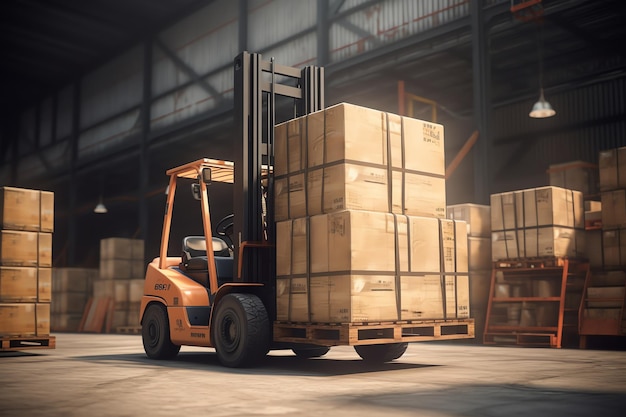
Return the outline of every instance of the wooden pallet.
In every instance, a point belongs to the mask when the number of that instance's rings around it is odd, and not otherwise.
[[[496,268],[527,269],[535,269],[544,268],[563,267],[565,264],[566,260],[572,263],[583,263],[587,261],[585,260],[573,258],[553,257],[539,257],[535,258],[515,258],[498,261],[494,263]]]
[[[487,345],[505,345],[528,346],[548,346],[554,348],[559,347],[558,342],[557,335],[553,333],[542,333],[522,332],[520,333],[485,333],[483,343]]]
[[[46,336],[0,336],[0,351],[13,351],[20,350],[43,349],[54,349],[56,346],[56,336]]]
[[[278,322],[274,322],[274,341],[293,343],[307,343],[330,346],[347,345],[351,346],[362,345],[439,340],[465,339],[474,338],[474,319],[461,319],[457,320],[403,321],[384,323],[339,323],[335,324]]]
[[[142,326],[120,326],[122,327],[117,327],[116,332],[122,334],[141,334],[142,330]]]

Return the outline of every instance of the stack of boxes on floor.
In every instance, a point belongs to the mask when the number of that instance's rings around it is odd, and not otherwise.
[[[61,332],[76,332],[79,328],[80,323],[87,303],[92,294],[93,282],[98,278],[98,269],[80,268],[53,268],[52,273],[52,292],[51,315],[51,330]]]
[[[582,192],[553,186],[542,187],[491,195],[492,258],[493,262],[538,258],[567,258],[580,259],[585,257],[584,206]],[[531,285],[509,285],[502,276],[496,275],[495,297],[556,297],[560,295],[559,287],[552,281],[546,279],[533,281]],[[554,304],[545,304],[533,315],[533,303],[512,303],[508,308],[508,325],[541,326],[553,321],[558,313],[558,306]],[[580,302],[580,298],[567,297],[566,308],[577,308]]]
[[[275,195],[277,242],[277,316],[278,321],[328,323],[371,322],[469,317],[469,291],[467,261],[467,230],[464,222],[445,219],[444,147],[443,126],[348,104],[341,104],[276,126]]]
[[[54,196],[53,192],[7,187],[0,187],[0,337],[47,337],[50,333],[51,270],[52,262],[52,237],[54,218]]]
[[[599,156],[599,166],[602,212],[602,251],[603,267],[607,269],[626,268],[626,147],[619,148],[601,152]]]
[[[100,241],[100,268],[99,279],[93,284],[93,295],[95,299],[110,298],[113,303],[111,326],[112,332],[121,327],[134,327],[139,326],[139,312],[141,299],[143,292],[145,272],[144,255],[144,241],[138,239],[116,238],[107,238]]]
[[[491,248],[491,229],[490,206],[471,204],[448,205],[447,212],[448,219],[461,220],[467,222],[470,298],[470,306],[475,323],[476,342],[482,342],[482,336],[485,325],[492,269]]]

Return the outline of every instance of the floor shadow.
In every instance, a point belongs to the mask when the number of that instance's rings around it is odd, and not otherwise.
[[[182,352],[173,360],[155,360],[147,358],[144,354],[122,354],[79,356],[72,357],[73,360],[95,362],[109,362],[113,361],[122,366],[126,363],[131,366],[153,366],[183,369],[205,369],[216,372],[263,375],[261,374],[281,375],[320,376],[320,377],[394,371],[435,366],[437,365],[418,364],[402,362],[394,362],[379,364],[373,364],[358,360],[340,360],[327,358],[301,359],[295,356],[268,356],[255,367],[247,368],[228,368],[221,365],[215,352]]]
[[[362,396],[354,396],[347,400],[343,397],[332,398],[333,400],[346,402],[350,405],[357,405],[384,410],[412,411],[417,415],[433,413],[463,417],[534,417],[542,416],[559,417],[595,416],[610,417],[623,417],[626,404],[626,394],[618,393],[583,391],[537,387],[522,385],[464,385],[455,387],[433,390],[427,390],[374,394],[370,393]]]
[[[7,357],[20,357],[39,356],[43,356],[43,354],[23,351],[0,351],[0,358]]]

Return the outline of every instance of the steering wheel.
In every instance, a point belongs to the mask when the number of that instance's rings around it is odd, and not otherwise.
[[[216,224],[215,228],[216,234],[224,239],[231,250],[234,250],[234,245],[233,241],[231,237],[233,232],[233,228],[234,222],[233,223],[234,214],[229,214],[223,218]]]

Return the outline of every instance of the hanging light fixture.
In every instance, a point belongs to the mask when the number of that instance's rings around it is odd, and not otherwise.
[[[94,213],[100,214],[104,214],[108,212],[108,210],[104,204],[103,203],[104,178],[104,176],[100,174],[100,192],[99,199],[98,203],[94,209]]]
[[[108,212],[108,210],[104,204],[103,203],[102,197],[101,195],[98,203],[94,209],[94,213],[103,214]]]
[[[545,100],[543,86],[543,29],[542,22],[539,22],[540,28],[538,52],[539,60],[539,71],[540,91],[540,95],[538,100],[533,106],[529,114],[530,117],[535,118],[545,118],[554,116],[556,112],[553,108],[548,101]]]

